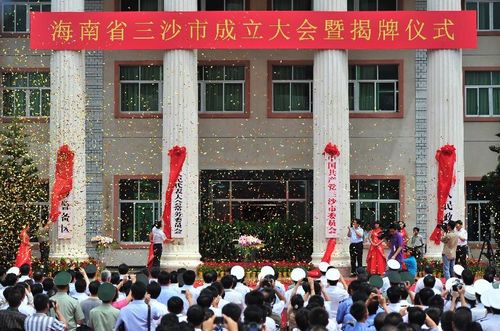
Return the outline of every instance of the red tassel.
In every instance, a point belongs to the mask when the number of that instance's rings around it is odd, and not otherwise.
[[[323,256],[321,260],[321,262],[325,262],[330,263],[331,257],[332,254],[335,249],[336,243],[336,238],[330,238],[328,242],[327,247]]]
[[[436,226],[430,237],[430,240],[434,242],[437,245],[439,245],[441,241],[442,230],[440,225]]]
[[[31,266],[32,254],[31,247],[29,242],[28,227],[24,229],[23,229],[20,234],[20,245],[17,254],[15,264],[16,267],[19,267],[24,264],[27,264]]]
[[[153,242],[150,242],[148,255],[147,264],[148,269],[151,269],[152,267],[153,262],[154,258],[154,255]]]
[[[58,217],[60,214],[59,207],[62,200],[68,196],[72,188],[74,157],[74,152],[70,150],[69,145],[63,145],[58,149],[54,184],[52,189],[50,217],[49,217],[52,222],[56,222]]]

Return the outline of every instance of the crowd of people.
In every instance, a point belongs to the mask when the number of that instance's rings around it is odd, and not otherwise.
[[[344,279],[338,269],[323,261],[319,266],[320,274],[315,279],[302,268],[294,268],[291,273],[292,284],[285,286],[271,266],[261,268],[257,283],[252,287],[245,285],[245,270],[240,266],[233,266],[229,273],[220,278],[215,271],[203,272],[203,283],[196,281],[196,271],[183,269],[171,272],[155,267],[132,272],[127,265],[121,264],[115,272],[97,269],[95,265],[89,265],[84,269],[58,271],[52,279],[39,270],[31,270],[28,264],[0,271],[1,282],[0,297],[0,330],[44,331],[49,330],[86,330],[105,331],[116,330],[149,331],[179,330],[230,330],[273,331],[277,330],[304,331],[308,330],[349,331],[417,331],[421,330],[444,331],[495,331],[500,329],[500,292],[494,267],[488,268],[483,278],[476,280],[472,271],[457,264],[450,270],[455,274],[443,283],[429,266],[425,269],[426,275],[418,280],[407,271],[402,271],[400,263],[395,259],[389,259],[384,275],[370,274],[363,267],[356,269],[356,279]]]

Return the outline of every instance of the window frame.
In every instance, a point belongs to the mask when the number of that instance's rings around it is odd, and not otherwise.
[[[500,72],[500,67],[463,67],[463,114],[464,122],[500,122],[500,115],[467,115],[466,91],[466,87],[465,78],[466,72],[491,72],[495,71]],[[489,94],[489,105],[491,106],[493,100],[491,94],[491,88],[498,85],[484,85],[483,88],[487,86],[490,89]],[[498,87],[500,88],[500,84]],[[492,111],[492,109],[489,110]]]
[[[490,4],[489,8],[490,12],[489,19],[490,27],[493,27],[493,3],[497,2],[500,3],[500,1],[496,0],[481,0],[469,1],[465,0],[463,3],[463,10],[467,10],[467,3],[477,3],[475,4],[484,3],[488,3]],[[477,29],[476,31],[478,36],[495,36],[500,35],[500,29],[495,29],[481,30]],[[478,10],[476,10],[476,15],[477,21],[476,19],[477,28],[479,28],[479,17]]]
[[[404,2],[403,0],[396,0],[396,7],[397,7],[395,11],[403,10],[403,6]],[[360,11],[359,8],[359,0],[353,0],[354,2],[353,7],[354,5],[354,9],[351,11]],[[377,1],[377,8],[378,8],[378,5],[381,0],[374,0]],[[377,10],[374,11],[380,11],[377,9]],[[355,8],[357,7],[358,9]],[[348,11],[350,11],[349,9]]]
[[[49,112],[49,116],[18,116],[20,117],[12,116],[3,116],[3,109],[4,105],[3,98],[3,92],[6,88],[1,83],[0,86],[0,101],[2,101],[0,107],[0,123],[9,123],[16,119],[24,123],[48,123],[50,120],[50,109]],[[3,70],[0,70],[0,76],[6,73],[8,74],[13,73],[25,74],[36,73],[48,73],[50,77],[50,68],[11,68]],[[40,90],[51,90],[50,85],[47,89],[47,87],[34,88]],[[29,97],[27,97],[26,107],[30,106],[29,105]],[[30,90],[30,87],[24,87],[20,89]],[[1,81],[2,77],[0,77],[0,83]]]
[[[158,118],[162,118],[163,108],[163,78],[159,82],[159,108],[160,108],[158,112],[125,112],[121,111],[121,90],[120,69],[121,66],[161,66],[163,71],[163,61],[154,60],[152,61],[115,61],[114,84],[114,110],[115,118],[137,118],[141,119]]]
[[[274,9],[274,1],[276,0],[268,0],[267,5],[268,11],[279,11],[281,10]],[[311,0],[311,7],[310,11],[313,11],[314,9],[314,0]],[[293,0],[286,0],[292,2],[292,9],[293,7]],[[295,11],[293,8],[291,11]]]
[[[115,241],[119,244],[120,248],[127,249],[149,248],[149,242],[122,242],[120,238],[121,236],[121,227],[120,214],[121,210],[120,205],[121,201],[120,196],[120,187],[119,185],[121,180],[160,180],[160,191],[159,216],[161,217],[163,205],[162,206],[163,200],[162,193],[163,195],[162,179],[162,175],[114,175],[113,180],[113,220],[114,224],[113,237]],[[147,200],[148,202],[157,201],[159,200]],[[141,200],[133,200],[137,202]]]
[[[245,78],[243,82],[244,86],[243,91],[243,112],[206,112],[198,111],[198,117],[207,119],[214,118],[250,118],[250,81],[250,60],[236,60],[238,61],[225,60],[223,61],[211,60],[198,61],[197,67],[198,66],[243,66],[244,70]],[[201,95],[197,95],[201,103],[202,102]],[[231,82],[229,81],[216,81],[219,82]],[[240,80],[235,82],[241,82]],[[198,84],[200,84],[198,80]]]
[[[355,180],[359,181],[360,180],[399,180],[399,198],[398,221],[404,221],[406,217],[405,216],[405,191],[406,183],[405,176],[401,175],[350,175],[350,181]],[[378,217],[380,212],[379,207],[381,200],[382,202],[393,203],[398,200],[392,199],[387,199],[383,200],[379,199],[366,199],[362,200],[358,198],[353,200],[349,198],[349,206],[351,206],[351,203],[372,202],[376,202],[377,206],[377,211]],[[356,212],[358,212],[360,206],[356,205]],[[351,219],[356,217],[358,215],[351,215]],[[380,185],[379,190],[380,192]],[[358,186],[359,189],[359,183]]]
[[[314,85],[313,87],[314,80],[314,76],[310,83],[312,87],[310,95],[310,103],[311,111],[307,112],[299,111],[275,112],[273,108],[274,108],[274,99],[273,90],[274,84],[273,77],[273,66],[313,66],[313,76],[314,74],[314,62],[309,60],[284,60],[282,61],[268,61],[267,82],[268,80],[267,97],[267,118],[300,118],[298,119],[306,118],[312,118],[313,116],[314,105],[313,103]],[[298,80],[298,82],[309,82],[309,80]],[[292,82],[295,80],[291,80],[288,82]],[[284,79],[283,82],[287,82]]]
[[[398,97],[398,111],[379,111],[381,110],[373,111],[349,111],[349,117],[352,118],[404,118],[404,96],[405,92],[404,87],[404,59],[391,59],[389,60],[350,60],[348,63],[348,70],[350,65],[382,65],[393,64],[398,65],[398,87],[397,91]],[[351,82],[348,78],[348,84]],[[348,89],[347,92],[349,94]]]
[[[206,8],[206,1],[211,1],[209,0],[200,0],[200,8],[197,8],[198,11],[207,11]],[[249,10],[249,8],[250,0],[242,0],[243,2],[243,10]],[[228,0],[224,0],[224,7],[226,7],[226,1]],[[223,9],[225,10],[223,11],[233,11],[231,10]],[[206,9],[203,9],[204,8]]]
[[[475,204],[479,205],[478,213],[479,212],[480,214],[482,205],[484,205],[490,202],[492,200],[471,200],[467,199],[467,183],[474,182],[481,182],[481,177],[465,177],[464,191],[465,205],[465,223],[464,225],[468,233],[469,226],[468,221],[469,223],[468,214],[468,205],[471,204]],[[479,232],[479,241],[473,241],[468,239],[468,243],[478,245],[482,242],[481,229],[481,223],[479,222],[478,230]]]
[[[51,0],[29,1],[29,0],[21,2],[14,2],[9,0],[5,0],[7,1],[1,3],[0,10],[1,14],[0,18],[1,22],[0,32],[0,36],[5,38],[14,37],[28,37],[29,39],[30,34],[29,27],[30,21],[29,16],[30,18],[30,11],[29,9],[30,3],[35,4],[40,4],[40,6],[47,5],[51,5]],[[20,5],[26,5],[27,18],[26,25],[27,30],[18,32],[14,31],[4,31],[4,6],[9,4]],[[51,10],[52,12],[52,7]]]
[[[122,12],[121,7],[121,0],[113,0],[115,1],[114,6],[115,11],[117,11]],[[158,8],[160,8],[156,11],[164,11],[164,1],[162,0],[157,0],[158,4]],[[141,1],[143,0],[138,0]]]

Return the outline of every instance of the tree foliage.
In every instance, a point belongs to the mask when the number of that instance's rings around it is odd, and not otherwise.
[[[27,141],[28,137],[19,122],[13,122],[0,130],[0,266],[10,266],[15,258],[19,242],[19,235],[22,229],[29,225],[31,230],[37,229],[41,222],[36,203],[47,200],[46,194],[43,183],[39,177],[37,168],[31,155]]]
[[[498,153],[498,161],[496,169],[483,176],[482,180],[484,184],[486,192],[490,198],[490,207],[493,213],[494,217],[494,236],[497,246],[496,257],[496,261],[500,261],[500,145],[493,145],[488,148],[493,152]],[[500,137],[500,132],[495,136]]]

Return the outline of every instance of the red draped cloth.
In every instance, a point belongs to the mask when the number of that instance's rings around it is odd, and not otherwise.
[[[153,243],[152,240],[149,245],[148,257],[147,264],[148,269],[151,269],[152,267],[153,262],[154,258],[154,254]]]
[[[31,250],[30,241],[28,233],[28,228],[26,228],[21,231],[20,238],[20,245],[17,254],[15,264],[16,267],[19,267],[24,264],[27,264],[31,266],[32,251]]]
[[[369,249],[367,257],[367,272],[372,275],[374,274],[381,275],[385,273],[386,267],[386,260],[384,252],[384,249],[382,245],[382,240],[378,237],[382,232],[382,228],[378,228],[372,230],[370,234],[370,239],[372,243]]]
[[[70,149],[68,145],[62,145],[57,152],[57,158],[54,184],[52,190],[51,201],[50,220],[55,223],[60,213],[59,208],[62,200],[68,196],[73,187],[73,176],[74,156],[74,152]]]

